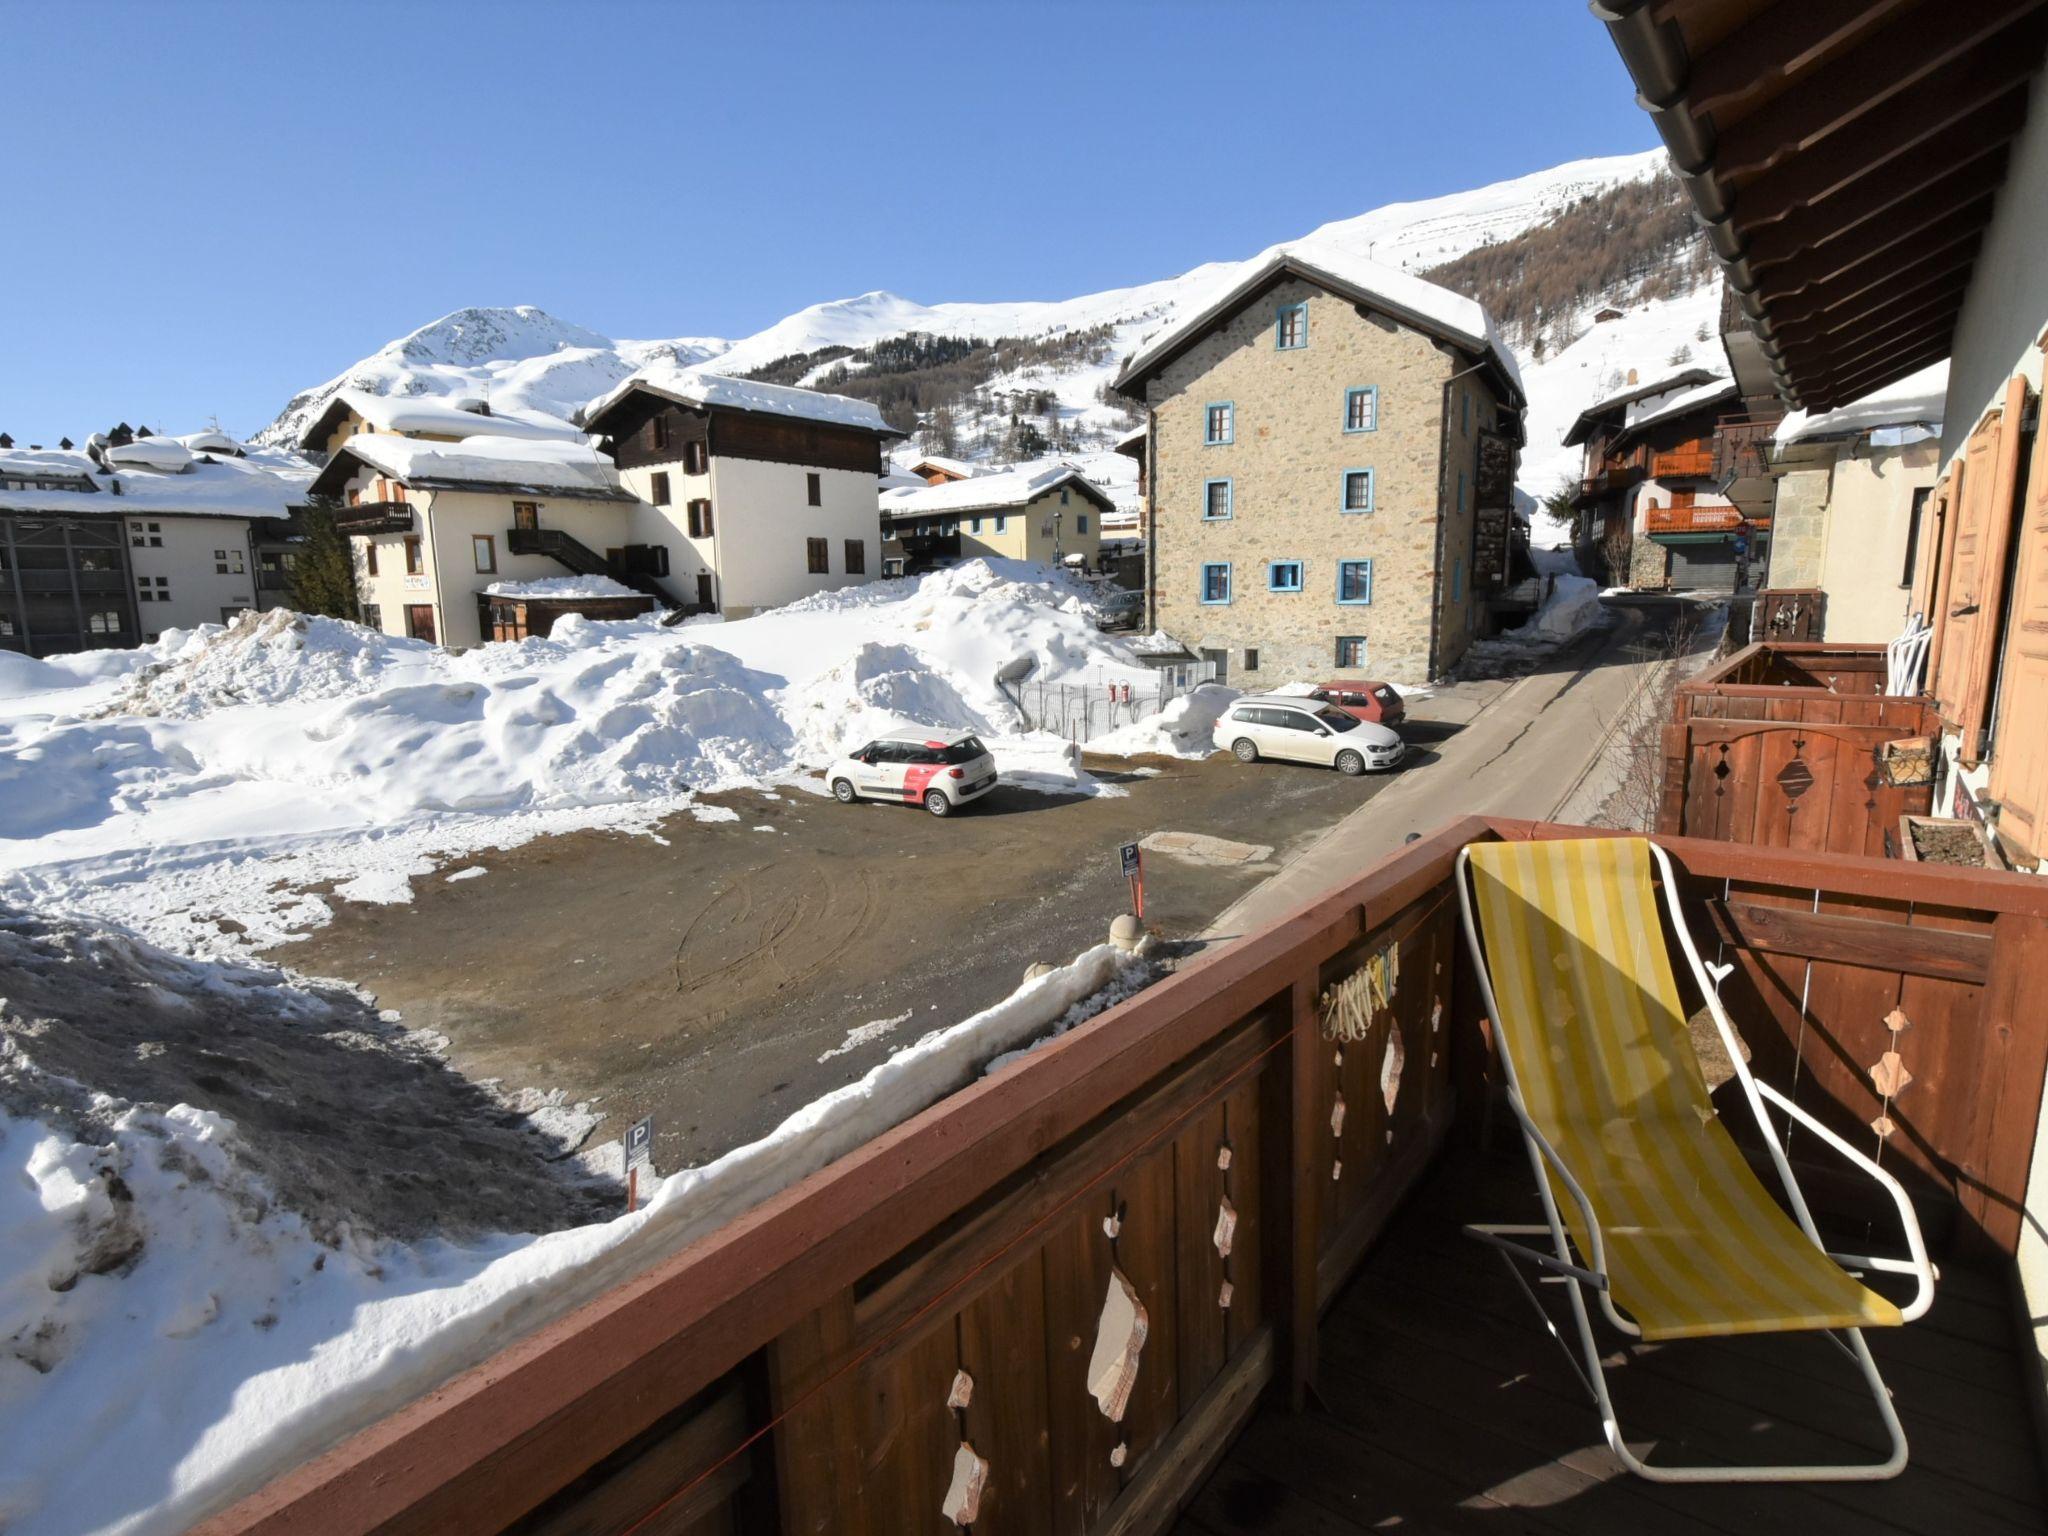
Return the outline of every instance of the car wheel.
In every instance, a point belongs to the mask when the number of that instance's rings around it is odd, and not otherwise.
[[[1239,761],[1246,763],[1256,762],[1259,757],[1259,752],[1254,742],[1247,738],[1239,738],[1233,744],[1231,749]]]
[[[831,790],[836,799],[845,804],[852,804],[856,798],[856,791],[853,784],[849,780],[842,778],[832,781]]]
[[[1365,772],[1365,764],[1361,754],[1355,751],[1347,750],[1338,754],[1335,760],[1335,766],[1339,772],[1347,776],[1358,776]]]
[[[934,816],[943,818],[951,814],[954,807],[944,792],[933,788],[926,793],[923,800],[924,808]]]

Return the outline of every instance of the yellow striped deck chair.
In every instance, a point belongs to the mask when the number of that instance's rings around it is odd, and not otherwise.
[[[1479,1224],[1466,1229],[1515,1260],[1526,1260],[1566,1281],[1588,1369],[1580,1373],[1600,1409],[1610,1445],[1629,1470],[1660,1481],[1842,1480],[1892,1477],[1906,1465],[1905,1437],[1859,1330],[1901,1324],[1932,1305],[1933,1274],[1914,1212],[1897,1180],[1750,1072],[1676,900],[1677,883],[1664,850],[1641,838],[1472,843],[1460,855],[1458,884],[1466,931],[1548,1221],[1546,1225]],[[1842,1466],[1649,1466],[1627,1449],[1615,1420],[1586,1303],[1589,1291],[1614,1327],[1648,1342],[1801,1331],[1840,1331],[1868,1381],[1893,1446],[1886,1461]],[[1906,1232],[1906,1259],[1828,1254],[1816,1231],[1766,1106],[1767,1100],[1874,1178],[1892,1195]],[[1758,1122],[1784,1191],[1784,1206],[1761,1183],[1719,1117],[1693,1048],[1659,914],[1657,876],[1674,933],[1727,1046],[1740,1093]],[[1920,1291],[1904,1310],[1861,1283],[1848,1268],[1914,1275]]]

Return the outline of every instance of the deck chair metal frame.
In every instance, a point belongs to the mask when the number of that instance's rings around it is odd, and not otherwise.
[[[1880,1480],[1896,1476],[1908,1462],[1906,1436],[1860,1328],[1825,1333],[1861,1370],[1889,1439],[1890,1454],[1880,1462],[1807,1465],[1649,1465],[1633,1453],[1623,1439],[1585,1297],[1590,1290],[1607,1322],[1626,1336],[1641,1337],[1641,1329],[1613,1303],[1600,1222],[1577,1177],[1534,1122],[1526,1107],[1504,1030],[1494,1031],[1505,1076],[1506,1099],[1519,1124],[1547,1221],[1543,1224],[1468,1224],[1465,1234],[1496,1248],[1596,1403],[1608,1444],[1626,1470],[1651,1481],[1677,1483]],[[1752,1076],[1717,989],[1728,969],[1703,963],[1678,903],[1678,883],[1666,850],[1645,840],[1663,885],[1664,910],[1729,1056],[1742,1096],[1752,1111],[1794,1219],[1815,1246],[1852,1275],[1867,1271],[1915,1276],[1918,1286],[1913,1300],[1899,1310],[1905,1323],[1923,1316],[1932,1305],[1936,1277],[1916,1215],[1898,1179],[1778,1091]],[[1891,1196],[1903,1228],[1908,1258],[1829,1252],[1815,1225],[1767,1105],[1773,1105],[1875,1181]],[[1501,1016],[1473,904],[1468,847],[1458,853],[1456,880],[1464,930],[1489,1019]],[[1519,1268],[1518,1259],[1545,1273],[1546,1280],[1565,1286],[1579,1337],[1583,1366]],[[1583,1219],[1591,1252],[1576,1254],[1545,1169],[1553,1171]],[[1549,1239],[1547,1251],[1526,1239]]]

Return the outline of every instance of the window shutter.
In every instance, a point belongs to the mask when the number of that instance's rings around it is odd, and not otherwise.
[[[1951,472],[1945,471],[1932,489],[1919,530],[1919,545],[1915,554],[1914,577],[1910,611],[1922,615],[1932,624],[1942,548],[1942,533],[1947,521],[1952,477]]]
[[[1999,676],[1996,743],[1988,789],[2000,806],[1999,832],[2023,853],[2036,859],[2048,851],[2048,731],[2041,723],[2048,718],[2048,432],[2037,428],[2027,482],[2027,497],[2019,525],[2008,641]]]
[[[1983,760],[1985,739],[1998,663],[1997,648],[2006,594],[2007,566],[2018,509],[2016,503],[2028,386],[2023,377],[2011,378],[2003,405],[1982,523],[1975,582],[1976,610],[1964,681],[1959,753],[1963,765],[1973,767]]]
[[[2001,432],[2002,413],[1993,412],[1973,433],[1963,452],[1959,478],[1959,503],[1953,510],[1948,555],[1935,621],[1939,627],[1939,670],[1934,673],[1933,691],[1942,720],[1961,731],[1969,702],[1969,676],[1978,632],[1985,530]]]

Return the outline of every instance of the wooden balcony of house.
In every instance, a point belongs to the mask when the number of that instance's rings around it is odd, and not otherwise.
[[[1783,414],[1749,414],[1726,415],[1717,422],[1713,444],[1714,458],[1712,477],[1724,485],[1737,480],[1759,480],[1768,476],[1769,453],[1777,426]]]
[[[1681,533],[1732,532],[1741,527],[1744,521],[1741,511],[1731,505],[1697,505],[1690,492],[1678,492],[1669,505],[1651,505],[1644,508],[1645,530],[1648,534]]]
[[[332,508],[332,514],[337,531],[345,536],[371,536],[383,534],[412,532],[415,528],[413,507],[402,499],[385,500],[368,500]]]
[[[968,1074],[928,1108],[529,1332],[468,1372],[299,1466],[203,1527],[207,1532],[846,1533],[1350,1533],[1381,1530],[1606,1533],[2039,1532],[2047,1515],[2022,1384],[2041,1373],[2009,1292],[2048,1057],[2048,885],[2019,876],[1666,837],[1688,922],[1729,971],[1720,988],[1758,1073],[1859,1146],[1876,1148],[1920,1208],[1942,1275],[1935,1311],[1916,1325],[1872,1331],[1912,1453],[1893,1481],[1673,1487],[1622,1474],[1586,1395],[1493,1252],[1457,1235],[1461,1221],[1513,1219],[1537,1198],[1527,1163],[1504,1135],[1502,1073],[1459,926],[1455,857],[1466,842],[1604,834],[1473,816],[1442,827],[1281,921],[1214,950],[993,1075]],[[1813,1333],[1648,1345],[1605,1337],[1633,1446],[1654,1461],[1865,1460],[1878,1430],[1853,1368]],[[1810,1134],[1791,1147],[1818,1219],[1874,1248],[1872,1215]],[[1742,674],[1823,677],[1829,662],[1749,655]]]
[[[1716,462],[1713,444],[1705,439],[1654,452],[1650,456],[1649,471],[1651,478],[1664,479],[1695,477],[1709,477],[1714,474]]]
[[[1932,806],[1931,762],[1904,745],[1929,740],[1940,731],[1934,701],[1923,694],[1887,695],[1885,647],[1757,640],[1675,690],[1671,724],[1665,727],[1659,830],[1771,847],[1884,856],[1904,814],[1926,814]]]

